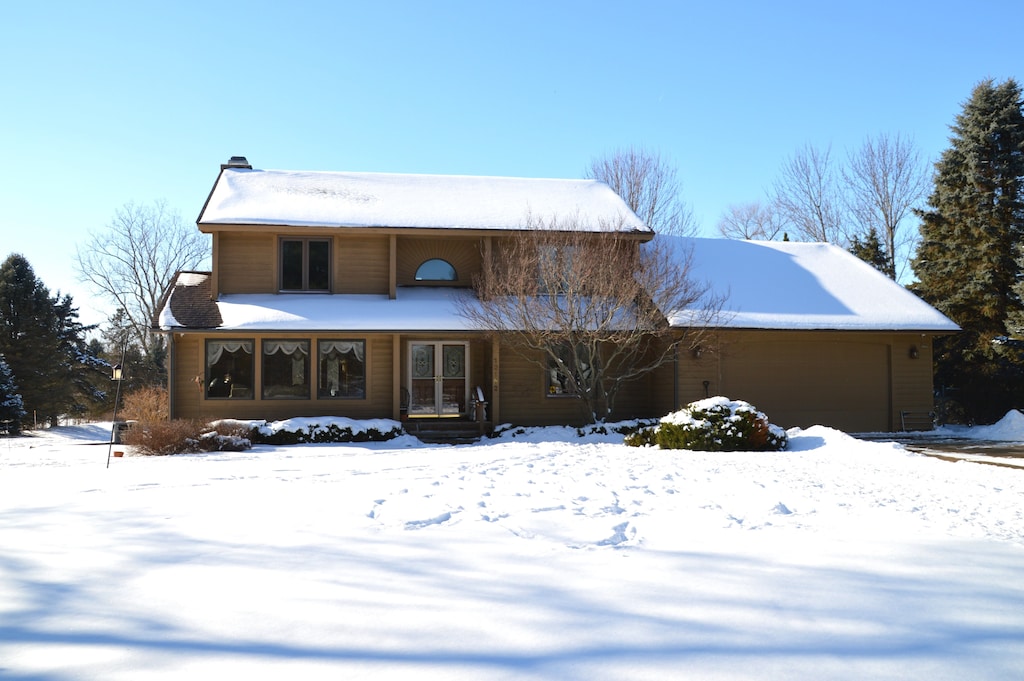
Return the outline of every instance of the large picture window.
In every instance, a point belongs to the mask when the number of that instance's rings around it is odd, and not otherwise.
[[[551,397],[577,397],[581,389],[585,389],[586,384],[590,377],[592,369],[590,361],[583,349],[579,347],[574,353],[572,346],[563,342],[553,348],[553,356],[548,356],[548,368],[545,375],[546,396]]]
[[[337,398],[362,399],[366,397],[366,355],[365,340],[336,340],[327,339],[318,341],[319,374],[318,387],[318,398]]]
[[[206,340],[206,362],[205,395],[209,398],[252,398],[253,364],[254,341],[250,339],[244,340]]]
[[[275,340],[269,339],[262,342],[263,355],[262,368],[262,398],[267,399],[310,399],[310,367],[309,350],[310,342],[306,340]]]
[[[326,292],[330,290],[330,265],[331,259],[330,239],[285,238],[280,241],[280,289],[286,291],[321,291]]]

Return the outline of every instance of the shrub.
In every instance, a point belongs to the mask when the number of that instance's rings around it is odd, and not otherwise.
[[[399,422],[387,419],[355,420],[342,417],[311,417],[290,419],[271,423],[262,420],[246,421],[231,419],[214,422],[213,426],[234,428],[239,434],[244,433],[247,438],[256,444],[288,445],[318,443],[384,442],[405,434]]]
[[[180,419],[172,420],[164,419],[155,421],[136,421],[122,436],[122,442],[133,447],[137,452],[147,455],[163,455],[217,451],[241,451],[251,447],[251,441],[235,429],[228,427],[209,427],[205,422],[192,420]]]
[[[125,418],[149,424],[154,424],[161,421],[167,421],[169,417],[169,401],[167,389],[156,387],[142,387],[124,395],[122,412]]]
[[[657,428],[639,431],[625,442],[633,447],[655,443],[663,449],[682,449],[708,451],[777,451],[785,448],[789,440],[784,430],[770,423],[764,414],[748,403],[720,397],[713,397],[689,404],[686,408],[662,418]]]
[[[657,445],[656,433],[658,428],[649,426],[637,430],[631,433],[626,434],[624,441],[626,445],[634,447],[651,446]]]

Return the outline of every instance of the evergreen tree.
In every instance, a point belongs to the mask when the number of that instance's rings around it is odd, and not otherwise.
[[[1024,234],[1024,197],[1020,191],[1024,175],[1024,108],[1019,85],[1012,79],[998,85],[990,80],[978,84],[952,127],[951,145],[936,164],[935,182],[926,210],[919,211],[921,239],[913,266],[919,281],[913,287],[920,295],[960,325],[964,332],[937,343],[936,377],[939,385],[954,388],[967,417],[972,420],[993,419],[1012,405],[1019,381],[1017,369],[993,341],[1007,334],[1007,327],[1024,309],[1014,287],[1022,273],[1016,250]]]
[[[127,377],[128,383],[122,386],[122,390],[130,390],[141,387],[165,387],[167,383],[166,359],[167,355],[166,343],[152,343],[147,351],[137,343],[133,322],[124,310],[119,308],[107,322],[102,331],[104,351],[102,355],[113,364],[119,361],[123,351],[125,365],[130,368]]]
[[[20,424],[25,415],[23,400],[15,381],[14,376],[3,355],[0,353],[0,421],[7,423],[9,432],[16,434],[20,431]]]
[[[0,350],[19,383],[25,409],[37,420],[55,424],[59,415],[84,413],[88,403],[101,395],[93,386],[94,378],[105,364],[89,352],[84,335],[93,328],[82,325],[78,320],[78,313],[70,296],[51,296],[47,288],[37,279],[27,260],[22,255],[10,255],[0,268]]]
[[[851,238],[851,244],[849,249],[851,253],[874,267],[891,278],[895,278],[895,274],[892,268],[893,262],[889,256],[875,227],[871,227],[863,237],[855,235]]]

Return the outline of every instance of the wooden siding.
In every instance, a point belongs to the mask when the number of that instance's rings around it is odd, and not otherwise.
[[[172,370],[170,389],[172,401],[171,408],[171,419],[198,419],[202,417],[201,400],[204,386],[203,351],[204,344],[200,336],[189,334],[173,334],[171,349],[171,364]]]
[[[404,237],[397,240],[397,284],[401,286],[416,285],[415,274],[419,266],[428,259],[438,258],[447,261],[455,268],[458,280],[450,284],[463,287],[472,286],[473,277],[481,270],[481,243],[479,239],[436,238],[420,238]]]
[[[343,237],[335,240],[334,257],[334,292],[348,294],[387,294],[389,290],[389,240],[386,235],[363,237]]]
[[[499,420],[520,425],[581,425],[588,420],[581,400],[568,396],[547,396],[544,370],[534,361],[528,359],[508,345],[503,345],[500,350],[499,382],[500,402]],[[652,394],[653,374],[628,383],[619,390],[610,420],[619,420],[660,415],[656,413]]]
[[[894,429],[900,428],[900,411],[926,413],[934,411],[933,355],[932,351],[933,337],[926,335],[902,335],[894,338],[892,346],[893,423]],[[918,357],[911,357],[911,347],[916,349]]]
[[[274,234],[222,232],[218,236],[217,289],[221,294],[268,293],[276,291],[277,267],[277,238]]]
[[[500,389],[501,421],[521,425],[578,425],[586,422],[580,400],[570,397],[546,397],[543,369],[508,346],[502,346],[499,382]]]
[[[708,394],[746,400],[766,412],[772,421],[784,427],[825,425],[851,432],[889,431],[899,427],[900,410],[928,411],[932,409],[931,337],[908,333],[886,333],[767,331],[741,331],[721,331],[709,340],[700,356],[682,353],[678,369],[681,406]],[[911,345],[918,348],[918,358],[910,358]],[[704,381],[709,383],[705,394]]]

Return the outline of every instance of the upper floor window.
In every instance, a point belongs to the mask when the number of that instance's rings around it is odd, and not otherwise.
[[[573,292],[580,285],[580,276],[576,269],[578,265],[577,247],[573,245],[542,245],[538,253],[538,291],[543,295],[557,295]]]
[[[286,291],[330,291],[330,268],[331,256],[330,239],[298,238],[282,238],[280,244],[280,289]]]
[[[439,282],[452,282],[458,279],[455,268],[445,260],[436,258],[425,261],[421,264],[417,270],[415,276],[416,281],[428,282],[432,281]]]

